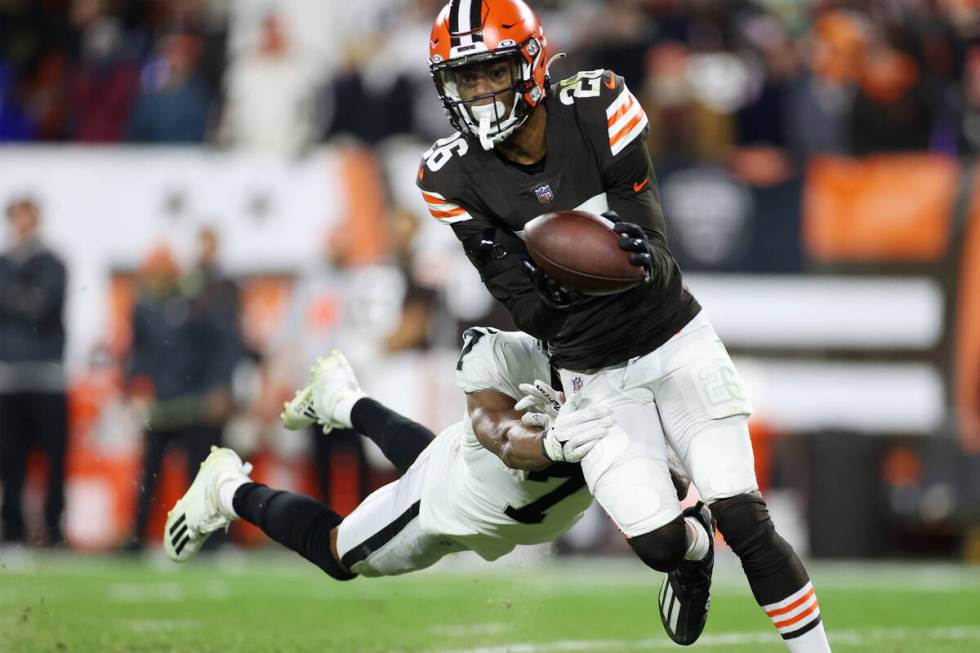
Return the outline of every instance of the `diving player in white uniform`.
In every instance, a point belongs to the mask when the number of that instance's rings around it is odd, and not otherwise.
[[[466,394],[467,410],[462,420],[436,435],[365,396],[344,357],[337,350],[314,366],[312,381],[287,404],[282,419],[288,428],[299,429],[318,421],[327,432],[334,428],[354,428],[375,440],[404,476],[370,495],[345,519],[311,498],[255,483],[247,476],[251,468],[230,449],[214,447],[189,489],[169,513],[164,536],[165,552],[177,563],[191,558],[212,533],[241,517],[339,580],[406,573],[430,566],[446,554],[469,549],[492,561],[521,545],[552,541],[573,526],[592,501],[578,463],[613,426],[608,409],[598,406],[558,417],[561,396],[540,379],[551,379],[551,370],[540,342],[525,334],[477,328],[467,331],[457,369],[457,383]]]

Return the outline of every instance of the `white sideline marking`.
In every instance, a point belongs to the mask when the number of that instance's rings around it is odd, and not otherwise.
[[[441,650],[437,653],[551,653],[593,651],[628,651],[677,650],[677,645],[665,639],[651,640],[590,640],[576,641],[572,640],[541,643],[519,643],[462,649]],[[837,630],[827,634],[833,643],[859,645],[870,641],[899,640],[917,636],[943,640],[955,640],[980,641],[980,626],[953,626],[943,628],[921,629],[897,628],[880,628],[865,630]],[[751,644],[778,644],[782,641],[774,631],[750,633],[724,633],[703,635],[696,644],[701,647],[721,647]]]
[[[200,628],[203,624],[199,621],[187,619],[176,620],[170,619],[131,619],[123,621],[133,631],[139,633],[182,630],[190,628]]]
[[[216,581],[209,581],[201,585],[187,586],[175,582],[153,583],[117,583],[109,585],[106,589],[108,599],[115,602],[126,603],[174,603],[183,601],[192,596],[196,600],[224,600],[230,598],[231,592],[226,584]]]
[[[429,629],[433,634],[454,637],[469,637],[477,635],[484,635],[499,634],[512,630],[512,625],[500,622],[490,622],[486,623],[449,625],[438,625],[434,626]]]
[[[185,592],[181,585],[175,582],[149,583],[144,584],[130,583],[120,583],[112,584],[107,587],[107,595],[110,600],[122,603],[137,602],[141,603],[154,602],[161,602],[166,603],[182,601],[185,597]]]

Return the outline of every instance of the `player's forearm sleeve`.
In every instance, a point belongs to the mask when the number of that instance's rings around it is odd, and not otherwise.
[[[503,271],[485,283],[491,294],[505,305],[513,317],[515,325],[522,331],[536,338],[547,341],[553,338],[569,314],[548,307],[542,301],[525,277],[521,268],[511,268]]]
[[[607,167],[603,174],[609,209],[616,212],[624,221],[635,223],[643,228],[649,239],[652,249],[653,277],[657,286],[667,286],[672,278],[675,264],[667,245],[665,224],[653,165],[646,147],[641,143],[623,153]]]
[[[463,244],[467,256],[479,273],[484,284],[494,298],[504,304],[519,329],[539,339],[546,340],[553,338],[568,314],[550,308],[543,303],[531,283],[522,270],[522,262],[527,253],[522,241],[515,235],[506,230],[498,228],[488,221],[480,219],[453,226],[454,231]]]

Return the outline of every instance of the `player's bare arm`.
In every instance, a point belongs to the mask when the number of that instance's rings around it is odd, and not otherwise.
[[[484,447],[499,457],[508,467],[532,471],[544,469],[554,462],[546,456],[543,444],[543,429],[539,427],[529,427],[522,422],[523,413],[515,409],[515,400],[502,393],[490,390],[471,392],[466,395],[467,408],[476,437]]]
[[[467,405],[475,435],[482,445],[499,457],[508,467],[530,471],[542,469],[556,462],[578,463],[590,452],[597,442],[606,436],[613,423],[609,410],[599,405],[562,415],[554,412],[525,412],[520,409],[538,397],[530,397],[517,403],[507,395],[494,391],[475,391],[467,394]],[[553,393],[551,387],[543,386]]]

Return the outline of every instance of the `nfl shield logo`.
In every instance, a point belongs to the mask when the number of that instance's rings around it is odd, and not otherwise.
[[[574,377],[572,380],[572,390],[574,394],[580,392],[583,386],[583,381],[581,377]]]
[[[535,189],[534,192],[538,200],[542,204],[549,204],[553,201],[554,197],[552,190],[549,185],[545,184]]]

